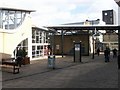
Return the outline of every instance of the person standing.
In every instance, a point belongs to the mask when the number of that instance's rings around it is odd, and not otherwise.
[[[48,55],[52,55],[52,50],[51,46],[48,46]]]
[[[100,49],[98,47],[97,52],[98,57],[100,53]]]
[[[104,50],[105,62],[109,62],[109,60],[110,56],[109,58],[110,52],[108,48],[107,48]]]
[[[19,47],[18,49],[17,47],[16,59],[19,66],[21,67],[23,58],[23,53],[24,53],[21,47]]]
[[[117,49],[115,48],[111,51],[113,51],[113,58],[116,58],[117,56]]]

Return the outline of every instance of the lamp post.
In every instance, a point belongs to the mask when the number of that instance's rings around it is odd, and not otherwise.
[[[94,59],[94,57],[95,45],[94,46],[95,42],[94,44],[94,38],[96,33],[97,32],[93,31],[97,29],[95,27],[92,31],[92,38],[93,46],[93,50],[92,59]],[[98,20],[86,20],[86,22],[91,22],[89,23],[93,26],[95,24],[99,24],[100,19],[96,19]]]

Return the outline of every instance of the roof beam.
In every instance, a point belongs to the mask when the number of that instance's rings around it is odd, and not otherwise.
[[[31,12],[35,12],[35,10],[28,10],[22,9],[12,8],[4,7],[0,7],[0,10],[4,10],[13,11],[18,11]]]
[[[120,8],[120,0],[114,0],[118,5]]]
[[[100,26],[96,25],[98,26],[83,26],[85,25],[81,26],[75,26],[69,25],[71,26],[63,26],[59,25],[61,26],[47,26],[47,28],[57,30],[55,31],[60,30],[74,30],[72,31],[79,30],[95,30],[96,27],[96,30],[118,30],[118,26],[114,25],[110,25]]]

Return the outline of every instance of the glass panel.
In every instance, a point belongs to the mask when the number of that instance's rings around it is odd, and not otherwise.
[[[33,40],[35,37],[35,35],[32,35]]]
[[[46,44],[45,46],[40,44],[45,43],[46,43],[48,38],[47,38],[46,34],[47,36],[46,32],[40,31],[36,29],[33,29],[32,32],[32,43],[36,44],[34,45],[33,46],[34,51],[31,53],[35,54],[31,56],[34,58],[37,58],[44,55],[47,55],[47,49],[44,47],[48,46]],[[44,50],[43,51],[43,49],[44,49]],[[46,50],[46,51],[45,52],[45,50]]]
[[[37,46],[37,50],[40,50],[40,46]]]
[[[32,46],[32,50],[35,50],[35,46]]]
[[[33,38],[32,43],[35,43],[35,40]]]
[[[40,30],[40,36],[42,36],[42,32]]]
[[[39,36],[36,36],[36,43],[39,43]]]
[[[40,43],[42,43],[42,39],[40,37]]]
[[[36,31],[36,35],[39,35],[39,31],[37,29]]]
[[[39,54],[39,51],[36,51],[36,54]]]
[[[6,30],[10,29],[14,29],[18,27],[20,25],[21,25],[26,15],[26,12],[16,11],[15,11],[1,10],[0,15],[1,18],[0,19],[2,22],[2,24],[0,24],[1,25],[3,26],[0,26],[4,29],[8,29]]]
[[[41,46],[41,49],[43,49],[43,46]]]

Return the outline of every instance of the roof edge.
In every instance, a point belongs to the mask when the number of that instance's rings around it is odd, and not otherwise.
[[[0,7],[0,10],[7,10],[16,11],[20,11],[31,12],[35,12],[35,10],[31,10],[23,9],[14,8],[4,7]]]

